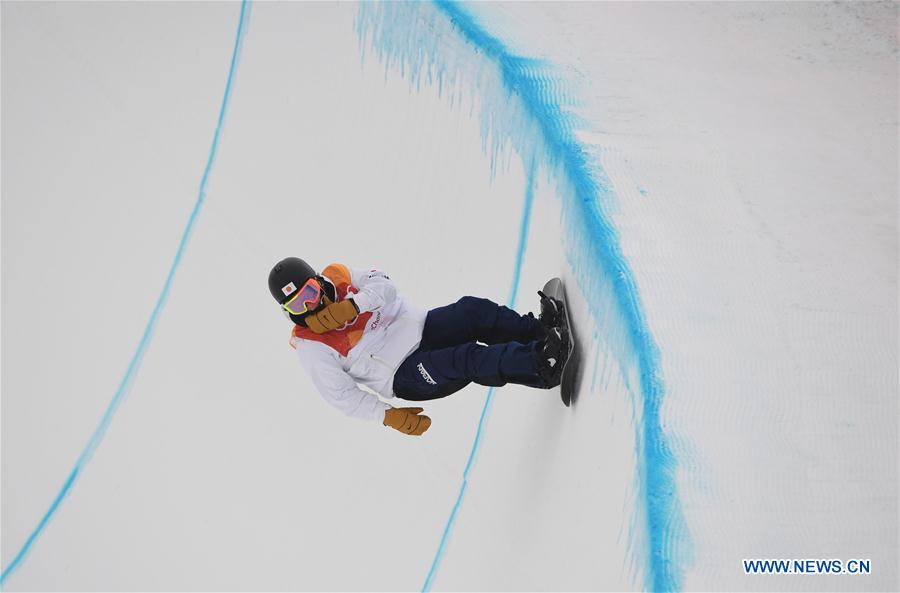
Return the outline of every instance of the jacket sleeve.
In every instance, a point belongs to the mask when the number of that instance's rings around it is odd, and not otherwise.
[[[366,270],[351,268],[353,286],[357,288],[359,292],[349,297],[355,302],[360,313],[377,310],[385,305],[389,304],[397,298],[397,292],[395,284],[383,271],[376,269]]]
[[[346,415],[352,417],[383,422],[385,412],[390,406],[379,400],[377,396],[359,388],[353,378],[344,371],[334,356],[312,344],[298,341],[297,352],[300,361],[310,375],[315,386],[323,398]]]

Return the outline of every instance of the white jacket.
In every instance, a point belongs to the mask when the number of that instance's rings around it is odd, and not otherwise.
[[[400,364],[420,344],[427,312],[408,305],[398,293],[394,282],[382,271],[345,268],[350,271],[351,285],[359,291],[346,297],[353,299],[362,315],[367,312],[372,312],[357,343],[344,356],[336,349],[322,342],[292,336],[291,343],[295,348],[301,364],[307,369],[316,387],[324,399],[349,416],[383,422],[385,410],[391,408],[375,395],[360,388],[358,383],[387,398],[393,398],[393,377]],[[322,275],[331,280],[325,273],[333,267],[329,266]]]

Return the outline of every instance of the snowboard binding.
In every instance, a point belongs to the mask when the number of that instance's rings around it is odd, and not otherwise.
[[[563,303],[558,299],[548,296],[542,291],[537,291],[540,298],[540,309],[539,320],[546,329],[555,328],[562,325],[563,311]]]
[[[546,330],[546,336],[538,353],[538,373],[547,389],[560,385],[563,371],[569,354],[568,337],[563,327],[550,327]]]
[[[548,387],[560,386],[561,399],[566,406],[570,406],[577,395],[580,360],[576,337],[567,304],[565,290],[561,278],[552,278],[538,293],[541,298],[541,309],[539,320],[545,331],[546,338],[539,354],[539,374]]]

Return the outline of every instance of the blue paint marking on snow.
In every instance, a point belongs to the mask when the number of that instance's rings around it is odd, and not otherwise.
[[[624,350],[616,356],[627,387],[639,402],[642,415],[636,437],[638,486],[643,507],[639,511],[646,538],[638,537],[647,553],[645,587],[654,591],[680,590],[690,543],[678,499],[675,478],[675,458],[660,424],[660,410],[665,392],[660,367],[659,352],[643,314],[634,277],[620,247],[617,233],[602,208],[616,198],[599,164],[593,163],[573,132],[583,124],[573,114],[562,109],[567,91],[550,64],[514,54],[458,3],[436,0],[432,4],[406,3],[361,3],[357,27],[364,53],[367,40],[384,63],[385,75],[393,65],[419,90],[423,78],[456,101],[463,86],[479,96],[483,146],[489,151],[492,171],[503,146],[510,141],[526,165],[533,162],[553,173],[559,185],[569,261],[595,320],[604,320],[603,332],[609,343]],[[457,517],[468,476],[464,472],[464,480],[425,586],[430,586],[442,555],[450,529]],[[467,473],[481,437],[483,414],[467,468]],[[466,52],[450,42],[451,37],[462,38],[469,48]]]
[[[242,0],[238,25],[228,76],[210,151],[200,184],[197,198],[183,233],[173,261],[162,289],[137,348],[117,389],[101,420],[75,464],[73,469],[47,511],[10,564],[5,568],[0,576],[0,587],[6,580],[20,565],[57,511],[60,505],[70,492],[76,480],[101,442],[134,377],[148,347],[159,316],[168,296],[176,272],[179,266],[189,238],[205,197],[205,190],[218,147],[219,138],[231,92],[242,41],[249,12],[248,0]]]
[[[533,202],[536,171],[536,167],[533,160],[528,168],[524,203],[523,208],[522,218],[520,226],[518,245],[514,270],[514,275],[509,295],[507,300],[510,308],[515,308],[522,267],[527,244]]]
[[[458,3],[435,0],[436,6],[446,15],[469,42],[497,63],[504,85],[510,93],[518,95],[538,128],[552,166],[561,168],[564,180],[571,184],[573,191],[563,210],[574,209],[574,216],[568,216],[567,221],[582,244],[585,253],[577,259],[594,268],[578,275],[584,295],[599,294],[593,290],[608,282],[618,309],[624,319],[630,345],[636,356],[643,407],[642,427],[643,437],[639,469],[644,481],[643,488],[649,551],[647,587],[655,591],[680,590],[683,570],[673,546],[686,537],[676,492],[675,461],[660,424],[660,409],[664,392],[657,347],[644,317],[633,275],[622,253],[615,230],[600,209],[598,198],[613,194],[609,187],[600,185],[592,172],[592,166],[585,151],[572,132],[575,122],[561,109],[553,88],[533,76],[534,61],[512,55],[500,41],[487,33]],[[588,297],[588,305],[595,306]]]
[[[459,493],[444,529],[435,555],[422,589],[423,593],[429,590],[434,577],[444,554],[451,529],[454,524],[466,490],[468,485],[468,476],[479,448],[488,411],[491,405],[495,387],[489,387],[477,427],[476,434],[464,471]],[[535,167],[533,162],[528,171],[528,175],[514,271],[514,275],[507,301],[509,307],[514,309],[517,297],[521,269],[527,244],[534,195],[535,173]]]

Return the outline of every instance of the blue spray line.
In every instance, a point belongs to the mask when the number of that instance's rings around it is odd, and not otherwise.
[[[70,492],[76,480],[104,437],[113,417],[130,385],[148,347],[160,313],[168,296],[175,273],[179,266],[189,238],[205,197],[205,190],[217,150],[221,130],[230,96],[245,24],[249,9],[248,0],[242,0],[238,26],[226,86],[208,159],[201,181],[196,201],[183,233],[175,256],[160,294],[146,326],[139,344],[115,393],[102,418],[61,489],[40,521],[9,566],[5,568],[0,576],[0,587],[6,580],[20,565],[57,511],[60,505]]]
[[[648,558],[646,586],[655,591],[680,590],[685,558],[689,555],[689,543],[678,499],[675,478],[675,459],[660,424],[660,410],[664,393],[658,350],[643,314],[635,281],[619,245],[616,231],[600,209],[598,198],[612,191],[595,178],[587,154],[573,134],[575,117],[563,112],[548,78],[533,75],[539,61],[512,55],[499,39],[492,36],[466,11],[457,3],[444,0],[433,0],[437,9],[445,15],[464,39],[497,65],[502,83],[510,93],[518,96],[537,128],[537,133],[546,149],[547,167],[559,167],[565,181],[571,185],[571,194],[563,200],[563,209],[573,238],[582,242],[584,252],[576,255],[588,262],[591,271],[575,270],[585,295],[595,295],[609,289],[626,325],[628,341],[635,352],[643,410],[639,440],[639,466],[646,523]],[[437,563],[466,486],[464,473],[464,482],[436,558]],[[593,311],[601,305],[588,299],[588,303]],[[477,448],[481,427],[479,422],[479,433],[473,451]],[[433,576],[433,565],[426,588]]]
[[[460,490],[445,527],[431,566],[422,589],[423,593],[428,591],[438,568],[443,558],[450,531],[456,520],[468,483],[468,475],[479,447],[487,413],[492,402],[494,387],[490,387],[478,423],[476,434],[464,472]],[[510,308],[514,308],[516,302],[521,270],[527,243],[534,193],[535,164],[533,159],[527,172],[527,182],[513,279],[507,301]]]

